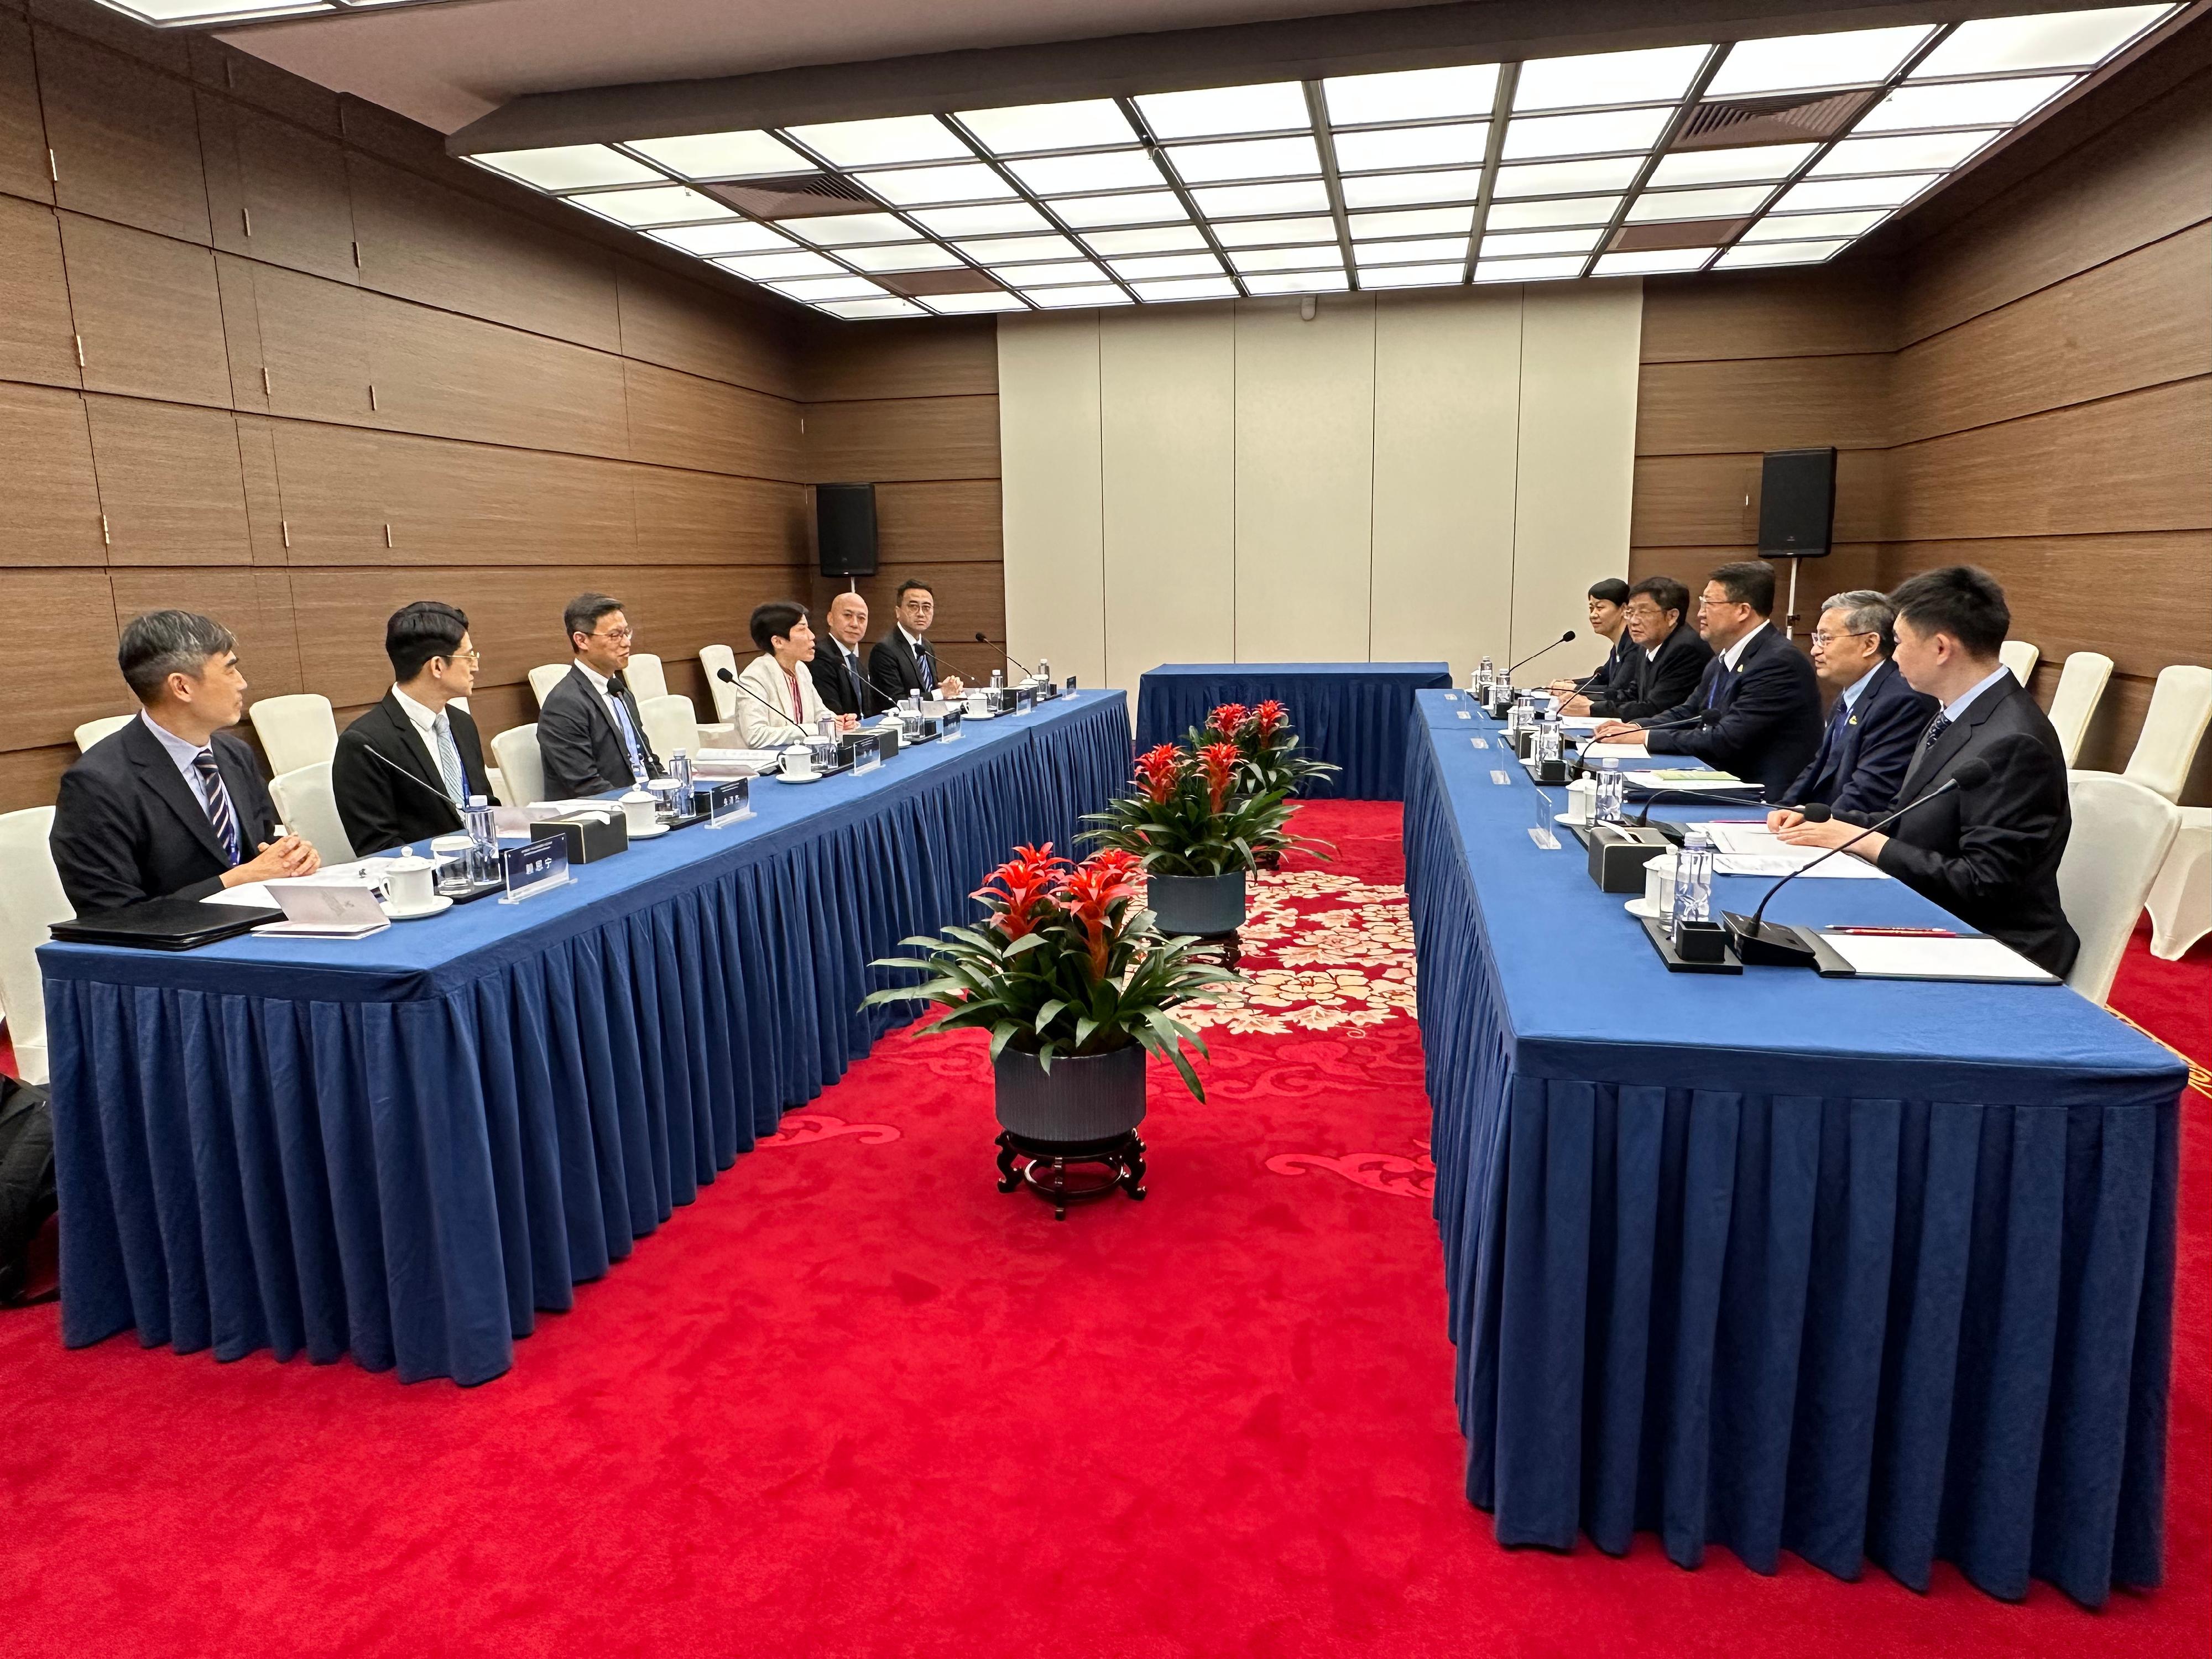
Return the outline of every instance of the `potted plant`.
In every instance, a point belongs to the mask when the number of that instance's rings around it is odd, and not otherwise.
[[[1221,704],[1211,712],[1203,729],[1193,728],[1185,739],[1194,753],[1211,743],[1226,740],[1234,744],[1239,752],[1237,786],[1239,793],[1256,794],[1279,789],[1286,799],[1297,798],[1309,780],[1337,773],[1342,769],[1300,753],[1301,741],[1291,722],[1285,705],[1270,698],[1249,708],[1237,703]],[[1280,867],[1280,849],[1260,852],[1255,860],[1258,868],[1272,870]]]
[[[865,1003],[933,1002],[945,1006],[936,1028],[989,1030],[998,1119],[1005,1128],[1030,1140],[1062,1144],[1098,1142],[1132,1132],[1145,1116],[1145,1057],[1148,1052],[1172,1062],[1194,1096],[1203,1101],[1203,1088],[1182,1044],[1206,1052],[1201,1038],[1169,1011],[1210,987],[1236,976],[1192,954],[1192,940],[1164,938],[1138,896],[1136,856],[1109,848],[1078,864],[1054,854],[1050,844],[1018,848],[975,895],[992,913],[978,926],[946,927],[941,938],[909,938],[927,954],[884,959],[875,966],[923,972],[921,984],[874,992]]]
[[[1235,744],[1217,740],[1188,755],[1173,744],[1158,744],[1137,759],[1134,790],[1085,821],[1098,825],[1085,836],[1129,854],[1150,878],[1150,902],[1161,929],[1169,933],[1218,936],[1236,931],[1246,915],[1246,875],[1264,857],[1299,848],[1328,854],[1327,844],[1295,836],[1287,830],[1292,810],[1280,787],[1242,793],[1237,788],[1242,757]]]

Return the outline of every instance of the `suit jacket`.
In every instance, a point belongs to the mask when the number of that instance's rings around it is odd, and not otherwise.
[[[233,866],[199,799],[159,740],[136,718],[80,757],[62,778],[49,843],[65,894],[81,916],[167,896],[198,899],[219,890],[222,872]],[[274,808],[252,752],[240,738],[218,732],[210,743],[238,822],[240,862],[252,860],[258,845],[276,839]]]
[[[1771,800],[1802,770],[1819,746],[1824,726],[1817,679],[1808,658],[1770,624],[1747,642],[1732,672],[1719,653],[1708,664],[1690,698],[1647,725],[1647,749],[1652,753],[1686,754],[1759,786]],[[1663,722],[1680,720],[1669,729],[1651,729]]]
[[[1781,805],[1796,806],[1820,802],[1838,810],[1863,809],[1879,815],[1898,799],[1898,788],[1938,707],[1932,697],[1913,690],[1892,660],[1880,661],[1840,726],[1832,715],[1813,760],[1778,799]]]
[[[855,651],[852,672],[859,682],[857,690],[848,677],[842,647],[824,635],[817,638],[815,653],[809,667],[813,684],[822,701],[830,712],[863,718],[883,712],[890,703],[873,681],[872,655]]]
[[[879,692],[889,701],[895,702],[908,694],[920,692],[927,696],[916,660],[916,653],[902,631],[896,627],[873,647],[868,658],[869,675]],[[941,682],[945,673],[926,638],[921,650],[930,660],[932,684]]]
[[[461,829],[460,811],[446,797],[443,781],[429,749],[393,693],[387,691],[382,701],[361,714],[338,738],[331,775],[337,807],[356,856],[365,856]],[[449,705],[450,726],[464,775],[466,793],[483,795],[494,804],[477,731],[466,710]]]
[[[538,735],[548,799],[582,799],[615,788],[629,789],[635,783],[626,747],[601,695],[580,665],[573,665],[568,675],[557,683],[541,704]],[[622,699],[645,753],[648,776],[660,775],[660,759],[652,752],[636,701],[619,675],[609,685]]]
[[[741,746],[750,749],[769,749],[804,742],[827,710],[810,674],[802,671],[796,678],[806,724],[803,728],[789,714],[778,715],[790,706],[790,684],[772,653],[763,653],[741,670],[734,716]]]
[[[1945,781],[1972,759],[1987,763],[1994,775],[1976,788],[1954,790],[1909,812],[1892,825],[1876,865],[1973,927],[1994,936],[2055,975],[2069,972],[2080,944],[2062,908],[2056,875],[2071,830],[2068,771],[2060,742],[2045,715],[2015,679],[2008,674],[1975,699],[1930,746],[1918,747],[1898,793],[1898,802],[1913,799]],[[1838,811],[1835,817],[1866,827],[1882,816],[1886,809]]]
[[[1603,699],[1592,697],[1592,714],[1631,720],[1654,716],[1690,699],[1714,653],[1692,627],[1682,623],[1669,634],[1655,657],[1630,643],[1632,672],[1623,696],[1615,696],[1610,690]]]
[[[1624,695],[1633,686],[1636,671],[1636,659],[1642,653],[1625,630],[1613,643],[1603,665],[1574,683],[1580,687],[1579,694],[1589,697],[1594,704],[1601,699],[1609,698],[1618,691]]]

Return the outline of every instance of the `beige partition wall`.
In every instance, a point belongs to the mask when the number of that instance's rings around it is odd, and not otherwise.
[[[1167,661],[1447,659],[1462,677],[1485,652],[1503,663],[1581,622],[1583,592],[1591,580],[1626,572],[1641,299],[1632,282],[1323,297],[1309,319],[1296,299],[1004,317],[1000,332],[1008,631],[1080,674],[1098,659],[1109,683],[1131,687],[1147,668]],[[1586,669],[1598,655],[1581,639],[1546,660],[1563,671]]]

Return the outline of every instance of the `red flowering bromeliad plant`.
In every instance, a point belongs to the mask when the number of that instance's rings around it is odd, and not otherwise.
[[[1163,938],[1139,896],[1139,859],[1121,850],[1106,849],[1076,865],[1047,845],[1021,848],[974,894],[992,913],[978,927],[947,927],[941,938],[915,937],[901,941],[927,954],[883,959],[873,966],[922,972],[929,976],[918,985],[875,992],[864,1003],[932,1002],[945,1007],[938,1029],[988,1029],[994,1060],[1007,1047],[1035,1054],[1047,1073],[1055,1056],[1092,1056],[1136,1044],[1174,1064],[1195,1097],[1203,1100],[1203,1089],[1182,1045],[1207,1052],[1196,1032],[1171,1016],[1170,1009],[1236,975],[1191,954],[1192,940]]]
[[[1148,875],[1214,876],[1249,870],[1290,850],[1306,850],[1325,857],[1334,853],[1327,843],[1291,835],[1288,828],[1293,810],[1279,787],[1250,793],[1240,749],[1218,737],[1192,755],[1172,744],[1158,744],[1137,758],[1134,790],[1085,820],[1099,827],[1085,831],[1085,837],[1132,856]]]
[[[1224,740],[1234,744],[1239,755],[1239,793],[1259,794],[1279,789],[1287,799],[1297,796],[1309,780],[1338,772],[1341,768],[1303,754],[1285,705],[1271,698],[1250,707],[1237,703],[1222,704],[1211,712],[1203,728],[1194,728],[1186,735],[1185,743],[1193,753]]]

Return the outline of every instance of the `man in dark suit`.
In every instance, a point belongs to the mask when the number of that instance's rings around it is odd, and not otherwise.
[[[312,874],[320,865],[316,850],[300,836],[279,834],[273,807],[251,748],[226,731],[243,715],[247,684],[240,670],[233,635],[211,617],[168,610],[138,617],[123,629],[117,658],[124,677],[142,705],[139,715],[82,756],[62,778],[49,843],[65,894],[80,916],[160,897],[199,898],[243,883]]]
[[[537,734],[549,799],[580,799],[617,788],[627,790],[659,775],[662,764],[647,743],[641,714],[622,675],[632,652],[634,635],[619,601],[604,593],[581,594],[567,607],[563,620],[575,659],[568,673],[542,702]]]
[[[854,591],[833,597],[824,613],[824,635],[817,635],[814,653],[807,666],[823,704],[836,714],[863,718],[883,712],[890,702],[875,684],[860,655],[869,615],[866,600]]]
[[[896,593],[894,629],[874,646],[869,658],[870,678],[881,695],[891,702],[915,692],[929,698],[960,696],[964,687],[957,676],[939,676],[934,653],[924,637],[933,618],[934,594],[926,583],[910,578],[899,585]]]
[[[1786,808],[1822,803],[1834,809],[1885,811],[1893,801],[1936,706],[1932,698],[1911,690],[1893,661],[1894,613],[1886,595],[1871,590],[1855,590],[1832,596],[1824,603],[1812,640],[1812,659],[1818,678],[1836,695],[1826,726],[1815,757],[1778,799]]]
[[[1629,648],[1626,675],[1568,702],[1565,713],[1593,714],[1628,721],[1657,714],[1690,698],[1712,653],[1694,629],[1681,625],[1689,605],[1687,589],[1672,577],[1650,577],[1633,586],[1622,609]]]
[[[1778,835],[1795,845],[1839,848],[1890,810],[1938,787],[1975,760],[1990,768],[1984,782],[1948,791],[1852,845],[1851,855],[1864,858],[1967,922],[1995,937],[2055,975],[2069,972],[2080,943],[2061,906],[2056,875],[2070,832],[2068,772],[2062,746],[2048,719],[1997,657],[2011,621],[2001,586],[1983,570],[1959,565],[1908,578],[1890,597],[1896,611],[1896,665],[1909,683],[1942,705],[1921,739],[1894,803],[1884,809],[1852,809],[1816,823],[1790,811],[1779,815]]]
[[[1578,679],[1561,679],[1552,682],[1547,689],[1557,696],[1603,696],[1605,688],[1617,682],[1624,685],[1632,683],[1635,670],[1633,642],[1626,630],[1624,608],[1629,594],[1628,583],[1618,578],[1606,578],[1592,584],[1587,592],[1587,612],[1592,636],[1606,641],[1610,647],[1606,659],[1595,672]]]
[[[1759,786],[1771,800],[1795,779],[1817,750],[1822,730],[1820,694],[1811,663],[1770,623],[1775,586],[1772,566],[1756,560],[1722,565],[1710,577],[1698,604],[1698,631],[1716,653],[1690,698],[1662,714],[1635,724],[1614,723],[1597,729],[1598,740],[1642,742],[1651,754],[1684,754]]]
[[[460,700],[472,693],[478,662],[463,611],[437,601],[419,601],[396,611],[387,623],[386,648],[396,679],[382,700],[356,719],[339,738],[331,775],[336,804],[356,854],[363,856],[459,830],[462,809],[473,795],[494,805],[477,731]]]

